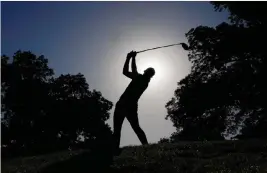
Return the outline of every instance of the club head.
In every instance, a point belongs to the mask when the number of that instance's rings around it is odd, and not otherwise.
[[[189,46],[187,44],[183,43],[181,43],[181,47],[182,46],[184,50],[189,50]]]

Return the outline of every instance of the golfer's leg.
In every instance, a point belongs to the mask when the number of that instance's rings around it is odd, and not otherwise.
[[[133,112],[135,113],[132,113],[128,115],[127,116],[128,121],[130,122],[131,126],[132,127],[134,131],[137,135],[139,139],[143,145],[148,144],[148,142],[146,136],[144,132],[141,128],[139,124],[138,116],[137,112]]]
[[[122,115],[122,111],[118,108],[116,106],[113,119],[114,133],[113,132],[114,147],[115,151],[119,149],[120,143],[121,134],[121,130],[124,118],[124,115]]]

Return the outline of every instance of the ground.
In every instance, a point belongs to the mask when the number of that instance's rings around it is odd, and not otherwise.
[[[267,140],[248,140],[244,141],[223,141],[201,142],[183,142],[171,144],[153,144],[146,146],[132,146],[124,147],[120,156],[114,158],[112,163],[109,162],[107,151],[101,152],[95,150],[94,155],[92,152],[85,150],[60,152],[46,155],[30,157],[18,158],[7,160],[2,160],[2,173],[9,173],[35,172],[48,173],[57,173],[61,172],[68,173],[72,172],[79,173],[91,172],[124,173],[189,173],[193,172],[200,173],[212,172],[216,173],[241,172],[247,173],[248,172],[267,172]]]

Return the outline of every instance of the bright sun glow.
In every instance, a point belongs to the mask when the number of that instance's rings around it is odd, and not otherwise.
[[[167,64],[165,60],[164,62],[164,57],[162,57],[158,54],[152,53],[148,53],[150,54],[140,54],[140,57],[138,54],[137,60],[137,64],[138,72],[142,74],[143,74],[144,70],[145,70],[150,67],[154,68],[156,73],[155,74],[151,81],[152,83],[157,84],[163,80],[165,75],[167,74],[168,70]]]

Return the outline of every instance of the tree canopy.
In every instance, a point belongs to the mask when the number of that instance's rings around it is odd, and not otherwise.
[[[224,22],[215,27],[199,26],[190,30],[186,35],[190,48],[188,57],[192,64],[191,73],[179,82],[173,98],[166,104],[168,114],[165,118],[170,118],[177,130],[172,137],[176,139],[197,140],[214,140],[221,139],[226,135],[236,135],[239,130],[242,129],[237,138],[266,137],[267,125],[266,104],[264,100],[266,97],[266,85],[264,79],[264,74],[266,74],[266,51],[264,42],[267,38],[266,28],[267,24],[267,19],[265,14],[266,4],[258,2],[212,2],[216,11],[229,10],[229,23]]]
[[[111,129],[105,122],[109,117],[109,113],[113,104],[102,96],[101,92],[94,90],[90,92],[89,87],[84,76],[80,73],[75,75],[68,74],[55,77],[53,70],[48,65],[48,60],[41,56],[37,56],[28,51],[17,51],[14,55],[12,59],[4,55],[1,58],[1,68],[2,72],[1,89],[1,101],[2,145],[2,149],[6,149],[8,155],[25,154],[41,152],[47,152],[53,150],[64,149],[83,144],[88,147],[97,140],[111,135]]]

